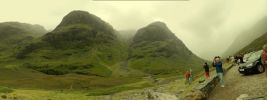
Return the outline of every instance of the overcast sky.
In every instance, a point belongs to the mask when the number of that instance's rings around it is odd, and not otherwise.
[[[96,15],[112,25],[117,30],[139,29],[154,21],[164,21],[168,26],[194,53],[203,58],[209,59],[214,56],[222,54],[240,32],[247,29],[267,15],[267,0],[200,0],[178,1],[102,1],[80,0],[0,0],[0,22],[12,21],[16,21],[34,24],[38,24],[42,25],[49,30],[55,28],[66,14],[73,10],[84,10]]]

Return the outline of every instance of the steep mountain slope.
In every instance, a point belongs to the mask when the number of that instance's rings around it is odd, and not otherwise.
[[[11,56],[11,54],[15,52],[15,49],[17,49],[17,46],[23,44],[23,43],[31,40],[35,38],[39,37],[43,35],[47,32],[42,26],[38,25],[33,25],[24,23],[14,22],[3,22],[5,23],[0,23],[0,59],[4,59],[7,57]]]
[[[128,60],[129,58],[129,66],[133,68],[141,70],[148,73],[155,74],[161,74],[180,73],[191,68],[195,71],[199,69],[203,60],[196,56],[185,46],[183,42],[176,37],[168,28],[165,23],[159,22],[155,22],[151,24],[137,31],[137,32],[130,47],[129,55]]]
[[[58,75],[69,73],[75,73],[88,75],[103,76],[107,76],[111,75],[112,71],[108,67],[126,58],[127,53],[122,43],[119,42],[115,34],[114,30],[111,26],[94,15],[84,11],[73,11],[66,15],[63,19],[61,23],[56,27],[56,29],[37,40],[32,43],[30,43],[26,46],[17,54],[17,58],[27,61],[22,65],[42,72],[49,74]]]
[[[248,45],[242,49],[238,52],[236,53],[245,53],[253,51],[261,50],[263,46],[263,45],[267,44],[267,31],[265,34],[260,37],[256,39]]]
[[[236,53],[240,50],[248,45],[254,40],[258,38],[263,35],[263,34],[267,32],[267,27],[266,29],[267,23],[267,17],[265,18],[264,18],[257,23],[251,28],[247,30],[246,30],[239,35],[231,45],[232,46],[229,46],[225,53],[222,55],[226,57],[232,55]]]

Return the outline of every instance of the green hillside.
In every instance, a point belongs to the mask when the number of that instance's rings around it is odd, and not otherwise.
[[[98,17],[85,11],[72,11],[64,17],[59,25],[55,29],[50,32],[43,31],[39,26],[25,24],[24,26],[5,24],[7,26],[0,26],[0,58],[0,86],[19,88],[62,90],[71,90],[86,91],[90,95],[102,95],[111,94],[125,90],[141,88],[154,86],[156,84],[154,80],[157,79],[165,80],[165,79],[181,77],[185,70],[192,68],[194,72],[200,71],[203,60],[192,53],[168,28],[163,22],[155,22],[141,29],[136,32],[132,30],[121,31],[117,31],[110,25]]]
[[[128,56],[129,62],[129,66],[133,68],[141,70],[148,73],[156,75],[161,74],[182,73],[186,70],[190,69],[191,68],[195,71],[199,71],[200,67],[203,62],[203,60],[194,55],[184,44],[181,40],[180,40],[167,28],[166,24],[165,24],[161,22],[155,22],[137,31],[132,43],[130,46],[129,57]]]
[[[61,75],[69,73],[74,73],[87,75],[104,76],[110,76],[112,72],[108,67],[126,58],[127,54],[125,48],[122,43],[119,42],[116,36],[112,27],[103,21],[99,18],[87,12],[81,11],[73,11],[64,17],[61,23],[53,31],[48,33],[42,37],[28,44],[17,53],[17,59],[24,60],[22,66],[30,68],[52,75]]]
[[[33,25],[24,23],[14,22],[3,22],[5,23],[0,23],[0,59],[5,59],[11,56],[15,53],[19,46],[34,39],[34,38],[39,37],[43,35],[47,32],[42,26],[38,25]]]

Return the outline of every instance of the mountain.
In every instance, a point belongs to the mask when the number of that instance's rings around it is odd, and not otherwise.
[[[267,32],[267,27],[266,29],[267,23],[267,17],[265,17],[255,24],[252,28],[248,29],[243,32],[238,36],[236,38],[228,48],[224,54],[222,55],[225,57],[236,54],[239,51],[248,45],[256,39],[263,35],[263,34]]]
[[[248,45],[246,46],[238,52],[236,53],[247,53],[253,51],[257,51],[262,49],[263,45],[267,44],[267,31],[265,34],[256,39]]]
[[[198,57],[191,52],[184,44],[181,40],[176,37],[168,28],[166,24],[161,22],[154,22],[145,27],[138,30],[133,39],[133,41],[130,47],[128,59],[129,67],[130,67],[141,70],[147,73],[154,74],[164,74],[177,73],[181,73],[191,68],[195,71],[199,69],[203,60]]]
[[[180,74],[191,68],[195,71],[197,71],[202,68],[200,67],[204,61],[195,55],[185,46],[183,42],[179,39],[170,31],[165,23],[159,22],[155,22],[137,31],[134,36],[135,31],[117,31],[113,29],[113,27],[98,17],[85,11],[80,11],[73,11],[63,17],[61,22],[53,31],[49,32],[43,36],[36,39],[33,39],[29,42],[22,44],[16,53],[14,58],[8,62],[18,62],[20,66],[32,69],[51,75],[62,75],[72,73],[94,76],[107,77],[113,75],[118,76],[126,74],[137,75],[138,72],[141,76],[147,73],[154,74]]]
[[[69,91],[69,90],[89,92],[86,96],[112,94],[126,90],[150,87],[176,79],[181,77],[184,71],[192,68],[194,72],[200,71],[203,60],[195,55],[168,29],[167,25],[161,22],[155,22],[137,31],[133,30],[116,31],[112,26],[98,17],[88,12],[76,10],[68,13],[54,30],[48,32],[44,31],[40,27],[33,25],[32,28],[26,25],[13,27],[9,26],[5,27],[0,30],[0,43],[7,44],[6,47],[10,47],[10,49],[2,50],[0,53],[6,56],[0,56],[0,73],[3,74],[0,78],[4,80],[0,82],[0,86],[8,86],[16,88],[20,88],[43,89]],[[14,40],[16,42],[9,42]]]
[[[44,41],[48,42],[55,47],[61,48],[61,47],[65,48],[69,46],[78,46],[82,47],[85,46],[89,46],[98,43],[100,44],[105,43],[109,43],[113,42],[116,38],[114,29],[108,24],[96,16],[84,11],[72,11],[67,15],[63,18],[62,22],[56,27],[56,29],[49,33],[44,36],[43,39]]]
[[[2,22],[4,23],[0,23],[0,52],[0,59],[5,59],[10,56],[15,52],[15,49],[17,49],[17,46],[33,39],[39,37],[43,35],[47,32],[42,26],[38,25],[33,25],[25,23],[13,22]]]
[[[64,17],[60,24],[52,31],[48,33],[42,37],[27,45],[17,53],[17,58],[26,61],[23,66],[37,70],[43,72],[47,74],[56,75],[60,75],[70,73],[75,73],[87,75],[100,76],[109,76],[112,74],[112,70],[109,67],[126,58],[127,52],[123,45],[118,39],[112,26],[102,20],[96,16],[85,11],[72,11]]]

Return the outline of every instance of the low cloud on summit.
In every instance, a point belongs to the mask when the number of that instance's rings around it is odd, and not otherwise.
[[[73,10],[84,10],[96,15],[113,26],[117,30],[127,30],[138,29],[147,25],[155,21],[164,21],[177,37],[181,39],[192,52],[203,58],[210,59],[214,56],[220,55],[225,52],[225,51],[235,38],[245,30],[253,26],[258,21],[267,16],[267,0],[201,0],[179,1],[101,1],[79,0],[6,0],[2,0],[0,4],[0,11],[1,13],[0,22],[12,21],[16,21],[34,24],[39,24],[45,26],[45,28],[50,30],[56,27],[67,13]]]

